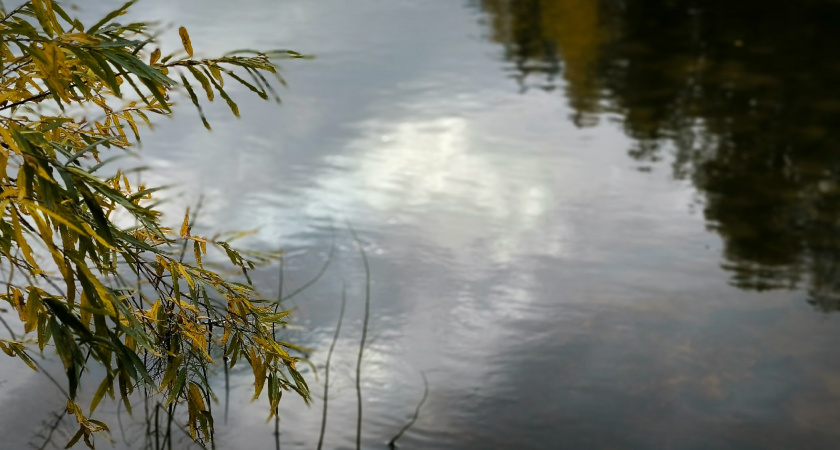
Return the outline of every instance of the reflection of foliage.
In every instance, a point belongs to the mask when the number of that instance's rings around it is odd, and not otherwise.
[[[577,119],[581,125],[596,118],[591,113],[595,112],[599,99],[599,85],[596,78],[590,76],[598,57],[601,45],[605,42],[607,30],[600,21],[600,7],[597,1],[586,0],[483,0],[482,6],[490,15],[492,23],[492,39],[505,45],[505,57],[515,63],[516,77],[524,90],[528,88],[529,75],[545,75],[545,83],[540,88],[551,90],[555,79],[562,69],[563,77],[567,82],[567,93],[578,113]]]
[[[840,188],[840,133],[833,130],[840,121],[840,96],[836,87],[840,57],[827,44],[837,40],[840,5],[830,1],[812,0],[774,4],[772,8],[759,8],[749,2],[677,0],[666,2],[639,0],[587,2],[586,6],[575,0],[487,0],[483,3],[494,18],[494,38],[523,53],[530,47],[519,42],[550,41],[542,46],[557,51],[543,62],[562,59],[570,102],[579,116],[601,111],[622,114],[625,131],[638,142],[630,155],[646,164],[662,159],[665,149],[674,149],[674,176],[690,178],[706,197],[705,217],[725,241],[726,268],[733,273],[733,283],[744,288],[761,289],[795,286],[806,273],[816,302],[823,302],[840,291],[836,268],[840,262]],[[508,58],[540,59],[538,52],[519,54],[508,52]],[[540,10],[536,17],[518,13],[526,5]],[[546,32],[553,29],[575,32],[577,41],[562,39],[563,31]],[[593,11],[602,13],[600,20],[585,20]],[[834,310],[835,300],[819,306]],[[519,35],[504,30],[522,30]]]
[[[92,447],[92,433],[109,428],[103,422],[90,418],[105,395],[120,397],[130,412],[132,393],[138,390],[162,395],[156,407],[172,418],[178,405],[185,405],[189,436],[202,443],[213,435],[212,391],[206,374],[215,354],[232,367],[241,358],[251,365],[255,379],[255,397],[267,386],[271,414],[275,414],[282,390],[293,390],[308,398],[307,386],[295,367],[296,359],[286,351],[293,345],[275,341],[272,330],[288,313],[259,298],[251,285],[230,281],[211,268],[206,252],[215,250],[248,278],[248,271],[275,256],[236,251],[222,236],[202,237],[193,234],[188,212],[178,233],[163,227],[151,197],[156,189],[131,185],[126,174],[99,175],[108,160],[99,160],[108,149],[127,149],[140,139],[137,123],[149,122],[147,113],[171,114],[169,94],[180,82],[195,105],[200,103],[187,77],[202,88],[209,100],[219,95],[238,116],[238,108],[223,88],[225,80],[238,82],[265,99],[274,93],[264,75],[276,75],[277,69],[265,53],[243,52],[216,59],[195,59],[188,33],[181,27],[180,36],[185,51],[164,56],[144,23],[119,24],[113,21],[134,2],[129,3],[87,28],[50,0],[33,0],[0,17],[0,103],[0,165],[0,252],[8,277],[3,298],[18,314],[20,326],[2,321],[10,336],[0,340],[0,350],[38,369],[29,348],[54,346],[65,368],[68,383],[66,412],[75,418],[79,427],[69,446],[82,439]],[[94,362],[105,369],[87,412],[76,402],[80,383]]]

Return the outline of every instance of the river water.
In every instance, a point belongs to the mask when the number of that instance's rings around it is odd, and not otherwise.
[[[424,391],[421,371],[428,378],[428,398],[415,425],[398,441],[402,448],[655,449],[838,448],[840,407],[840,319],[833,311],[840,309],[840,103],[839,3],[813,0],[769,4],[738,0],[353,0],[180,0],[143,0],[133,7],[132,17],[188,27],[198,54],[211,55],[238,48],[291,48],[316,58],[284,62],[283,106],[262,102],[245,90],[233,90],[243,117],[235,121],[222,103],[205,107],[214,131],[207,132],[188,103],[144,140],[142,153],[149,183],[178,183],[166,208],[178,224],[184,207],[204,195],[199,227],[206,230],[261,229],[249,246],[286,250],[282,288],[288,293],[314,276],[336,246],[325,275],[290,304],[297,309],[288,338],[310,347],[320,379],[307,372],[315,395],[311,408],[290,395],[281,403],[281,448],[315,448],[320,427],[324,360],[338,317],[342,286],[346,284],[348,308],[333,364],[325,448],[354,448],[356,428],[355,358],[361,334],[366,272],[346,224],[357,229],[371,265],[371,320],[362,374],[364,448],[381,448],[409,420]],[[3,364],[0,388],[0,436],[14,449],[41,442],[39,427],[62,403],[47,381]],[[251,403],[247,370],[232,373],[228,424],[217,422],[219,449],[273,448],[275,440],[264,400]],[[126,426],[127,443],[115,432],[116,447],[142,448],[141,425]],[[276,296],[280,273],[275,266],[256,275],[264,291]],[[79,2],[84,14],[94,15],[118,3]],[[176,29],[169,27],[162,38],[173,50],[178,45]]]

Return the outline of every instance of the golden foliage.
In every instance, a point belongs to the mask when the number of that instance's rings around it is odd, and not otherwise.
[[[10,273],[0,297],[16,311],[24,332],[1,317],[9,336],[0,340],[0,350],[37,369],[29,353],[36,344],[39,350],[54,349],[64,365],[68,382],[68,413],[75,416],[80,427],[70,446],[81,440],[93,448],[93,433],[109,429],[104,423],[89,418],[105,395],[119,397],[130,411],[129,395],[140,385],[165,397],[164,406],[187,404],[190,434],[199,442],[212,439],[213,423],[209,408],[213,395],[205,372],[218,353],[230,367],[243,358],[254,370],[256,396],[268,380],[271,415],[283,390],[294,390],[307,399],[310,393],[287,349],[295,346],[274,340],[271,328],[284,320],[288,312],[278,312],[275,303],[260,299],[250,284],[236,283],[205,267],[207,250],[215,248],[244,274],[278,255],[241,253],[221,239],[191,235],[190,213],[186,213],[179,234],[161,225],[161,214],[152,206],[154,188],[132,186],[123,172],[106,179],[96,173],[109,159],[101,159],[104,152],[127,149],[140,140],[139,124],[151,125],[149,113],[169,115],[172,104],[168,93],[183,88],[197,108],[204,125],[210,128],[189,79],[200,85],[209,102],[218,94],[238,117],[238,106],[223,88],[226,77],[262,97],[279,99],[264,75],[279,76],[272,58],[301,56],[293,51],[240,52],[213,59],[193,59],[192,43],[185,28],[178,30],[187,56],[163,55],[146,23],[119,24],[113,21],[132,5],[131,1],[88,28],[51,0],[32,0],[0,16],[0,166],[0,265]],[[92,401],[87,415],[75,400],[87,364],[101,364],[105,372]],[[110,219],[116,210],[134,217],[138,226],[123,229]],[[193,261],[184,260],[186,245],[193,245]]]

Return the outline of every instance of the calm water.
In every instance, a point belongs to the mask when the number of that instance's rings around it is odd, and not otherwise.
[[[372,268],[372,322],[363,372],[364,448],[381,448],[410,417],[423,392],[421,370],[429,377],[429,398],[417,423],[399,442],[406,449],[555,448],[653,449],[837,448],[840,443],[840,361],[836,356],[840,335],[840,243],[840,51],[840,3],[802,0],[772,4],[746,1],[546,0],[319,0],[182,1],[144,0],[134,7],[134,18],[157,18],[189,28],[195,47],[210,55],[236,48],[293,48],[318,58],[285,63],[284,106],[262,103],[239,91],[244,120],[231,120],[223,104],[208,108],[214,131],[207,134],[190,106],[144,141],[144,162],[156,168],[147,182],[181,183],[168,207],[177,223],[183,207],[204,194],[203,218],[206,229],[262,228],[252,246],[286,249],[285,291],[301,285],[317,272],[334,241],[337,253],[322,280],[296,299],[297,321],[290,337],[315,349],[312,360],[321,370],[338,315],[342,281],[347,283],[349,306],[334,362],[326,448],[352,448],[355,438],[354,366],[364,294],[364,268],[344,224],[348,219],[362,235]],[[50,383],[6,363],[0,373],[0,434],[7,449],[41,444],[39,425],[63,405]],[[229,423],[218,427],[220,449],[274,448],[263,402],[250,403],[248,373],[233,376]],[[282,403],[281,447],[314,449],[320,424],[321,381],[309,375],[317,399],[309,409],[291,395]],[[277,268],[258,275],[265,292],[277,293]],[[128,424],[125,437],[137,448],[143,425]],[[87,15],[113,6],[79,2]],[[164,38],[175,49],[178,35],[171,28]],[[71,425],[58,429],[62,447]],[[33,391],[43,399],[27,403]]]

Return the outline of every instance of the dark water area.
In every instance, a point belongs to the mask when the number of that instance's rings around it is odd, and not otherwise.
[[[840,59],[834,45],[839,10],[836,2],[808,1],[758,7],[753,2],[659,2],[487,1],[481,5],[493,18],[493,40],[505,44],[505,57],[516,64],[516,78],[522,88],[556,89],[558,77],[567,82],[562,87],[574,112],[572,119],[581,127],[596,125],[606,112],[618,115],[622,130],[635,141],[627,154],[639,162],[639,170],[651,170],[660,160],[669,159],[673,178],[690,180],[704,200],[703,213],[709,227],[723,238],[725,269],[731,273],[731,283],[749,290],[806,287],[816,307],[828,311],[836,309],[837,189],[837,133],[832,130],[840,117],[840,95],[834,85],[840,72]]]
[[[206,230],[261,229],[249,245],[287,251],[282,282],[287,293],[316,275],[334,244],[336,253],[322,279],[294,300],[295,321],[288,338],[309,347],[320,377],[307,373],[315,396],[311,408],[289,395],[281,403],[281,448],[315,448],[320,426],[324,361],[337,320],[343,282],[347,285],[348,311],[334,357],[325,448],[355,448],[356,405],[353,375],[364,301],[364,267],[344,220],[356,227],[370,260],[372,283],[370,334],[362,371],[364,403],[363,448],[380,449],[409,420],[423,393],[422,371],[429,380],[429,397],[416,424],[399,440],[400,448],[447,449],[498,448],[698,449],[837,448],[840,444],[840,360],[835,357],[840,337],[840,115],[840,2],[807,0],[785,2],[601,0],[268,1],[139,1],[131,15],[188,27],[196,50],[211,55],[237,48],[290,48],[316,56],[314,60],[284,62],[284,105],[277,107],[236,91],[244,119],[231,120],[223,103],[205,109],[214,131],[205,131],[188,102],[144,140],[142,163],[150,165],[148,184],[178,184],[165,207],[177,224],[184,207],[204,195],[201,226]],[[63,403],[48,381],[6,361],[0,369],[0,406],[0,448],[41,446],[40,428]],[[273,423],[266,424],[266,399],[251,403],[249,371],[239,366],[233,373],[229,423],[217,422],[219,449],[274,448]],[[115,432],[116,448],[143,448],[142,427],[124,416],[126,438]],[[254,276],[267,294],[276,295],[280,273],[275,266]],[[78,2],[84,13],[94,15],[118,3]],[[74,430],[67,420],[55,433],[58,448]],[[163,40],[176,49],[177,33],[170,28]]]

